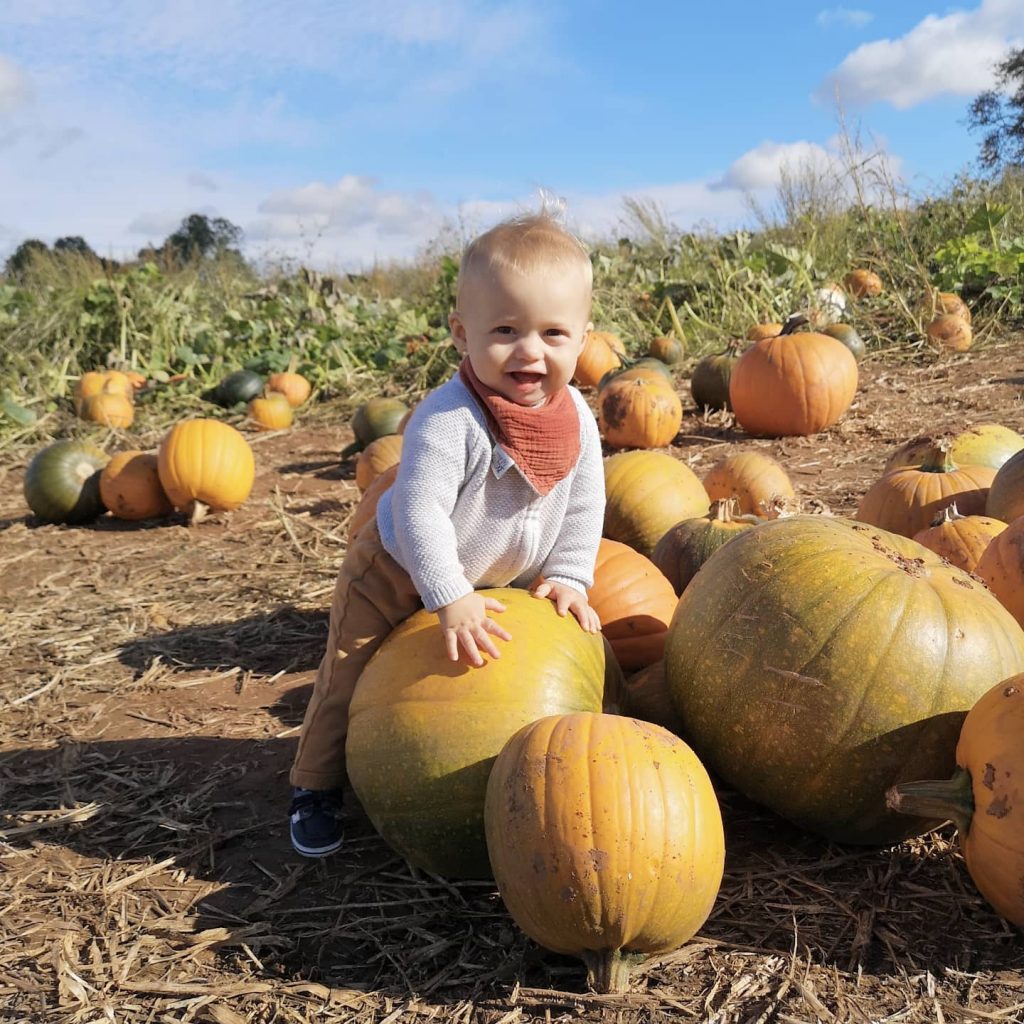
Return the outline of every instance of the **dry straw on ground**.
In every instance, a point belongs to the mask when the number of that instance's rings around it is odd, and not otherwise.
[[[0,629],[3,637],[0,718],[0,1020],[69,1022],[373,1022],[658,1021],[1024,1021],[1024,938],[989,911],[966,875],[951,828],[886,850],[837,848],[806,835],[721,788],[729,851],[725,881],[713,915],[693,942],[640,968],[635,989],[621,998],[587,994],[577,962],[542,951],[517,931],[489,883],[452,882],[413,871],[381,842],[355,806],[344,852],[324,862],[302,861],[291,852],[285,831],[286,774],[309,683],[325,642],[327,605],[357,491],[335,455],[346,439],[327,408],[313,426],[256,441],[260,474],[255,495],[241,510],[190,529],[177,520],[138,526],[107,521],[80,528],[39,527],[26,519],[19,483],[29,451],[15,452],[0,471]],[[841,426],[817,438],[751,442],[729,429],[728,418],[687,415],[674,451],[700,474],[729,447],[759,448],[780,459],[811,506],[848,514],[897,442],[924,430],[995,419],[1021,429],[1019,391],[1024,365],[1012,344],[938,363],[868,363],[856,404]]]

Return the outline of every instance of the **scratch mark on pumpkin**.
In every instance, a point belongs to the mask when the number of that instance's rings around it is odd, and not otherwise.
[[[991,791],[994,787],[995,771],[994,766],[990,763],[986,763],[984,773],[982,779],[982,784]]]
[[[764,665],[764,671],[771,673],[799,682],[821,686],[825,685],[821,680],[815,677],[806,676],[791,670],[784,670],[768,665]]]

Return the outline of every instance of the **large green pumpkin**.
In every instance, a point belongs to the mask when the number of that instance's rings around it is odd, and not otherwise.
[[[355,438],[341,453],[344,458],[361,451],[375,440],[381,437],[399,433],[399,427],[403,418],[409,411],[408,406],[399,399],[378,396],[370,399],[358,407],[351,420],[351,424]]]
[[[61,439],[42,449],[33,456],[26,471],[23,487],[25,499],[33,513],[46,523],[76,524],[90,521],[105,511],[99,490],[99,473],[109,460],[109,456],[97,447],[87,442]]]
[[[886,809],[885,790],[899,781],[946,777],[953,771],[956,742],[965,713],[993,684],[1024,669],[1024,631],[982,584],[914,542],[868,525],[811,516],[798,516],[764,524],[727,543],[704,564],[681,597],[666,641],[665,666],[670,693],[685,727],[684,734],[704,761],[739,791],[804,827],[839,842],[886,844],[923,832],[937,823],[904,818]]]
[[[363,670],[352,699],[346,750],[347,769],[354,792],[382,837],[412,864],[435,873],[456,877],[491,877],[482,818],[490,765],[507,741],[521,727],[548,715],[582,711],[601,712],[606,670],[606,649],[600,634],[586,634],[571,614],[560,618],[551,602],[518,589],[496,589],[480,593],[500,599],[507,611],[493,615],[512,636],[511,642],[496,641],[502,656],[478,668],[448,660],[436,613],[420,611],[396,628]]]
[[[264,380],[260,374],[247,369],[241,369],[231,373],[222,380],[214,391],[214,400],[219,404],[226,407],[230,407],[242,402],[248,402],[262,394],[265,384]]]

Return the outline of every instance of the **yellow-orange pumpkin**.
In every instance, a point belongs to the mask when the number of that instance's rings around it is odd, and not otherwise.
[[[882,281],[877,273],[869,269],[859,268],[850,272],[844,277],[843,284],[847,293],[859,298],[868,297],[874,297],[882,293],[883,287]]]
[[[748,451],[726,456],[715,463],[702,480],[710,500],[733,498],[737,500],[739,513],[749,515],[763,515],[774,498],[795,498],[795,490],[784,468],[773,457],[757,451]]]
[[[940,440],[949,440],[951,458],[958,464],[990,466],[997,470],[1015,454],[1024,448],[1024,436],[1002,424],[985,422],[978,424],[945,437],[935,436],[924,436],[911,439],[897,448],[886,462],[884,469],[886,473],[897,468],[919,466],[928,450]]]
[[[1024,517],[1018,517],[1012,521],[990,541],[978,562],[975,572],[986,584],[1004,607],[1024,626]]]
[[[667,446],[678,433],[682,420],[682,407],[679,397],[669,385],[649,378],[635,377],[631,379],[616,378],[599,393],[599,426],[602,434],[609,445],[616,448],[657,448]]]
[[[401,457],[403,442],[402,433],[390,435],[386,435],[375,440],[360,452],[357,458],[355,475],[357,485],[360,491],[365,493],[370,484],[389,468],[397,465]]]
[[[961,515],[954,501],[937,516],[932,525],[914,535],[913,539],[964,571],[975,572],[982,556],[992,539],[1006,529],[1007,523],[982,515]]]
[[[577,362],[573,380],[582,388],[595,388],[605,374],[621,365],[622,361],[619,354],[611,347],[606,339],[606,332],[591,331],[586,336],[583,348]]]
[[[138,520],[167,515],[172,511],[172,506],[159,480],[157,455],[131,450],[115,454],[100,473],[99,484],[100,494],[104,504],[115,517],[127,520]]]
[[[709,916],[720,886],[724,864],[724,836],[719,806],[707,772],[685,742],[657,725],[619,716],[580,713],[549,716],[525,726],[510,739],[495,762],[487,787],[485,811],[487,846],[499,891],[513,919],[531,938],[552,951],[580,957],[586,965],[590,987],[601,992],[622,992],[628,987],[630,962],[643,955],[669,951],[690,939]]]
[[[930,322],[926,329],[926,333],[930,342],[938,348],[956,352],[963,352],[971,349],[973,337],[970,324],[960,316],[955,314],[941,314]]]
[[[620,666],[627,671],[644,667],[662,658],[666,632],[675,609],[677,598],[671,584],[649,559],[625,544],[602,537],[596,559],[594,585],[589,592],[589,602],[600,618],[603,634],[609,641]]]
[[[996,684],[978,700],[965,717],[956,749],[956,770],[951,780],[901,783],[889,790],[889,806],[904,813],[953,820],[958,828],[960,843],[967,869],[981,894],[999,914],[1018,927],[1024,927],[1024,836],[1021,780],[1024,776],[1024,675],[1017,674]]]
[[[112,428],[126,428],[132,425],[134,418],[134,405],[124,392],[103,390],[82,400],[80,410],[80,417],[87,421],[99,423]]]
[[[853,401],[858,381],[857,362],[850,350],[834,337],[812,332],[797,332],[757,341],[740,356],[733,367],[729,387],[730,403],[740,425],[750,434],[769,436],[810,435],[825,429],[838,421]]]
[[[311,392],[311,384],[305,377],[300,374],[292,372],[277,372],[269,375],[267,382],[267,387],[269,391],[283,394],[292,408],[300,407],[309,397]]]
[[[287,429],[292,425],[294,418],[293,407],[284,393],[269,391],[265,395],[251,399],[247,408],[249,420],[256,429],[269,431]]]
[[[194,516],[204,506],[217,510],[232,510],[242,504],[250,494],[255,480],[255,460],[252,450],[240,432],[228,424],[214,419],[199,418],[182,421],[173,426],[163,440],[158,453],[158,470],[161,483],[174,507],[188,512]]]

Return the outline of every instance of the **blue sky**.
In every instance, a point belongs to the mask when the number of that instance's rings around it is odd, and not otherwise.
[[[347,269],[413,256],[441,231],[471,232],[520,207],[533,205],[538,186],[565,197],[572,223],[589,238],[615,234],[622,226],[625,196],[653,201],[680,228],[703,224],[728,229],[751,221],[749,198],[770,206],[783,167],[836,167],[840,109],[868,152],[882,151],[892,173],[916,195],[940,190],[975,158],[978,140],[963,123],[969,99],[992,83],[992,65],[1012,46],[1024,46],[1024,0],[991,0],[959,7],[922,3],[716,3],[537,0],[304,0],[303,5],[262,0],[2,0],[0,21],[0,257],[28,237],[84,236],[97,251],[121,258],[166,237],[190,211],[226,217],[244,229],[248,254]]]

